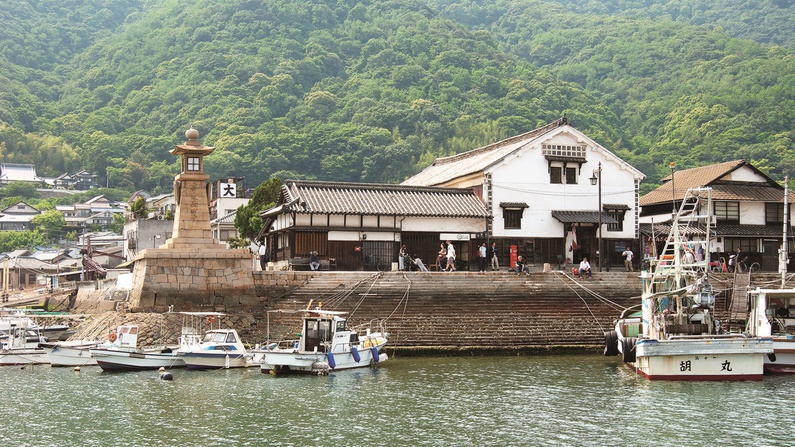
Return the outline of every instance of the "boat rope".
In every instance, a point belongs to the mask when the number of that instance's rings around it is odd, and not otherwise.
[[[401,316],[401,320],[405,321],[405,316],[407,309],[412,283],[411,279],[403,272],[403,276],[407,283],[406,289],[401,299],[391,313],[386,317],[382,320],[384,324],[396,313],[401,306],[402,303],[403,309]],[[399,338],[398,333],[393,337],[394,341],[390,344],[396,345]],[[393,349],[392,355],[394,359],[395,356],[395,351]]]
[[[587,293],[601,301],[610,307],[622,311],[626,309],[625,307],[606,298],[602,296],[596,292],[590,289],[565,272],[553,272],[555,273],[559,273],[563,276],[558,278],[561,282],[571,289],[576,292],[572,287],[571,283],[575,284],[579,287],[587,292]],[[570,282],[568,282],[563,279],[564,277],[570,280]],[[640,299],[640,296],[636,297]],[[629,298],[635,298],[634,296]]]
[[[596,322],[600,329],[600,330],[604,332],[604,328],[599,320],[593,312],[583,296],[576,290],[572,286],[569,282],[563,280],[563,277],[557,276],[558,279],[578,296],[581,300],[589,313]],[[572,278],[569,278],[576,283],[582,288],[590,293],[594,296],[598,296],[598,295],[578,283]],[[569,276],[564,273],[563,274],[565,276]],[[608,300],[603,300],[606,302]]]
[[[353,316],[360,306],[369,295],[371,291],[380,278],[384,272],[379,272],[367,278],[369,279],[372,278],[372,282],[368,288],[358,301],[350,312],[348,317],[353,317]],[[353,292],[363,281],[361,281],[355,287],[351,289],[348,295],[352,294]]]
[[[345,287],[329,296],[321,299],[325,304],[325,308],[334,309],[340,307],[343,302],[357,289],[364,283],[368,281],[373,281],[373,285],[382,272],[377,272],[360,280],[349,287]],[[358,306],[364,298],[364,296],[356,306],[358,309]],[[352,310],[351,315],[354,314]],[[372,283],[370,287],[372,289]]]

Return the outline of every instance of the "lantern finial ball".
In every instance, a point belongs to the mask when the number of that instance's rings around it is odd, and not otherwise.
[[[185,135],[188,140],[197,140],[199,137],[199,132],[191,126],[191,128],[186,131]]]

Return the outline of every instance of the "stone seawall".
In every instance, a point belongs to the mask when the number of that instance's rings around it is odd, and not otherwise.
[[[268,315],[267,310],[284,309],[294,310],[322,304],[324,308],[350,312],[351,325],[363,325],[379,321],[390,335],[390,349],[415,353],[463,353],[546,352],[550,350],[575,350],[600,348],[604,334],[623,308],[639,304],[640,282],[636,273],[611,272],[596,275],[593,281],[577,281],[560,272],[536,273],[529,276],[501,273],[443,273],[303,272],[251,272],[251,287],[240,290],[241,296],[214,295],[212,300],[202,299],[191,305],[186,302],[172,310],[217,311],[226,313],[222,323],[239,331],[244,340],[252,345],[266,342],[269,331],[272,339],[293,338],[300,329],[300,320],[296,314],[281,313]],[[133,306],[128,291],[104,291],[78,293],[76,312],[99,314],[111,310],[103,318],[105,331],[119,321],[133,322],[140,317],[148,327],[154,310]],[[168,281],[157,285],[161,290],[177,286]],[[159,322],[156,327],[141,330],[146,333],[161,331]],[[179,325],[166,337],[175,339]]]

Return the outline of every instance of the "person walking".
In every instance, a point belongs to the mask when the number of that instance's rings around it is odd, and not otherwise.
[[[496,242],[492,242],[490,249],[490,257],[492,270],[498,271],[499,269],[499,263],[497,249]]]
[[[478,249],[478,260],[479,264],[480,272],[485,272],[487,263],[487,249],[486,244],[484,241],[481,246]]]
[[[624,257],[625,270],[628,272],[632,272],[633,271],[633,267],[632,262],[634,254],[629,246],[627,246],[623,252],[621,257]]]
[[[399,251],[398,256],[398,271],[402,271],[406,270],[407,266],[405,262],[405,261],[407,254],[407,246],[403,244]]]
[[[455,249],[452,243],[448,239],[447,244],[447,265],[445,270],[450,272],[456,271],[455,264],[456,254]]]

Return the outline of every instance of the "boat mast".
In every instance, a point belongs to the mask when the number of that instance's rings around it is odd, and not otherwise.
[[[779,268],[781,275],[781,288],[785,288],[788,254],[787,237],[788,215],[788,175],[785,175],[784,184],[785,188],[784,193],[783,237],[782,250],[779,256]]]

